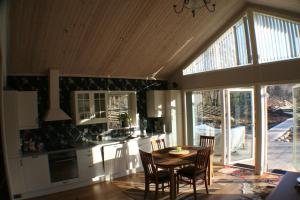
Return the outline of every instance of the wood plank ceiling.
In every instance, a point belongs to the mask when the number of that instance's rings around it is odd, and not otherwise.
[[[217,5],[215,13],[209,13],[203,8],[194,19],[188,10],[180,15],[175,15],[172,5],[179,0],[12,0],[10,14],[8,74],[29,74],[36,75],[47,74],[49,68],[58,68],[63,75],[113,77],[144,78],[151,77],[153,73],[159,71],[154,78],[166,79],[186,62],[220,27],[234,16],[248,3],[244,0],[215,0]]]

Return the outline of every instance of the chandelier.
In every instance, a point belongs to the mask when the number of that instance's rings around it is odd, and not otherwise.
[[[191,11],[194,18],[195,16],[196,10],[200,9],[205,7],[209,12],[214,12],[215,10],[215,4],[210,2],[212,1],[210,0],[183,0],[182,6],[179,8],[178,9],[176,4],[173,5],[174,10],[176,14],[179,14],[183,12],[184,8],[191,9]]]

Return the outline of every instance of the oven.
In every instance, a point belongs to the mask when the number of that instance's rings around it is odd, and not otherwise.
[[[74,150],[70,150],[66,151],[52,153],[49,153],[48,157],[49,161],[49,167],[50,173],[51,183],[61,182],[66,183],[70,181],[78,178],[78,169],[76,151]]]

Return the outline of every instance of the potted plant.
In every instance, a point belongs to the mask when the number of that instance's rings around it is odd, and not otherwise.
[[[121,123],[121,127],[128,127],[131,121],[131,119],[128,113],[124,113],[120,114],[120,115],[119,119]]]

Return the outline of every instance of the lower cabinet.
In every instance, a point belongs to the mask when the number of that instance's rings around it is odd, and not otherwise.
[[[119,177],[126,175],[127,171],[127,161],[126,163],[127,156],[126,158],[127,150],[126,145],[122,144],[117,144],[113,145],[104,146],[104,152],[105,172],[107,178],[110,179],[116,178]]]
[[[33,157],[13,158],[8,158],[8,170],[9,182],[13,200],[15,196],[25,193],[36,191],[41,189],[45,189],[50,187],[50,180],[48,160],[48,155],[41,155]]]
[[[8,172],[10,189],[12,194],[12,200],[15,195],[21,194],[25,192],[25,188],[23,170],[23,162],[22,158],[9,158],[8,161]]]
[[[50,187],[51,184],[50,181],[49,167],[48,160],[48,155],[38,155],[40,156],[29,157],[25,157],[22,159],[23,165],[23,172],[25,188],[26,192],[34,191]]]
[[[146,139],[142,139],[138,140],[138,148],[143,151],[148,152],[152,152],[151,143],[151,139],[149,138],[144,138]]]
[[[79,179],[82,181],[90,180],[91,181],[96,181],[100,178],[105,175],[103,167],[102,152],[101,146],[100,145],[90,148],[77,150],[77,154],[78,168]]]
[[[128,170],[129,174],[131,173],[135,173],[136,171],[140,171],[142,168],[141,161],[139,153],[139,145],[138,140],[132,140],[127,143],[127,160],[126,158],[127,166],[127,172]]]

